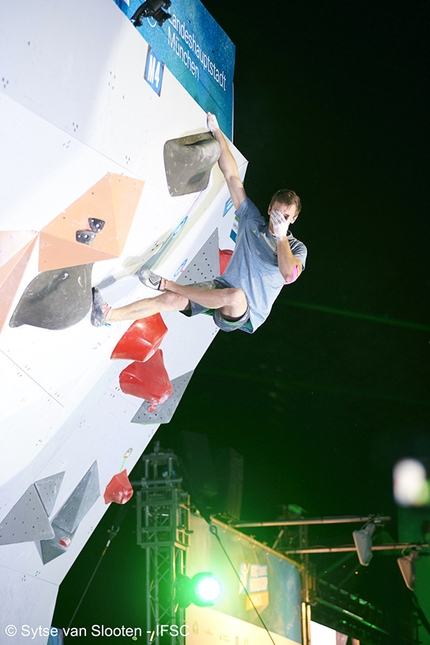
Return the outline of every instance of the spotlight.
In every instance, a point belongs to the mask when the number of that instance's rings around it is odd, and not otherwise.
[[[419,551],[416,549],[412,549],[408,555],[405,555],[397,559],[398,564],[406,585],[410,590],[414,589],[416,580],[415,563],[419,556]]]
[[[160,26],[172,15],[163,10],[168,9],[171,5],[171,0],[146,0],[137,10],[131,18],[131,20],[135,27],[140,27],[143,23],[143,18],[152,17],[157,21]]]
[[[430,488],[429,483],[426,479],[427,474],[426,469],[422,463],[415,459],[409,458],[398,461],[393,468],[393,492],[396,502],[401,506],[407,507],[414,506],[424,506],[430,502]]]
[[[184,575],[178,575],[175,585],[176,601],[180,607],[185,608],[192,604],[203,607],[212,606],[215,600],[217,600],[221,594],[221,586],[218,580],[209,572],[202,572],[195,575],[191,579]]]
[[[368,566],[372,558],[372,537],[375,527],[375,523],[370,522],[364,526],[363,529],[359,530],[353,532],[353,537],[358,556],[359,561],[362,566]]]

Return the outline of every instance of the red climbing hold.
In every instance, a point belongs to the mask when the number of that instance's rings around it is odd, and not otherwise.
[[[124,504],[130,500],[134,492],[128,477],[125,469],[118,474],[114,475],[106,487],[104,494],[104,500],[106,504],[112,503]]]
[[[158,404],[162,403],[168,399],[172,393],[173,389],[164,365],[162,350],[157,350],[155,354],[145,362],[134,362],[127,366],[119,375],[120,387],[123,392],[146,400],[151,404]]]
[[[156,352],[168,330],[160,314],[155,315],[135,321],[123,335],[115,347],[111,355],[111,359],[126,359],[144,362],[148,360]]]
[[[233,253],[233,251],[228,249],[224,250],[219,250],[220,268],[220,275],[222,275],[227,267]]]

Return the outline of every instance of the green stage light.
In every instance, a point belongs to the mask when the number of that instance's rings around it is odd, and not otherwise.
[[[196,598],[205,603],[212,603],[219,598],[221,591],[221,586],[218,580],[210,573],[200,573],[193,577],[192,582],[194,582],[194,587]]]
[[[203,607],[208,606],[212,606],[214,602],[220,597],[222,589],[218,580],[209,572],[201,572],[190,578],[183,575],[178,575],[175,586],[176,601],[180,607],[185,608],[192,604]]]

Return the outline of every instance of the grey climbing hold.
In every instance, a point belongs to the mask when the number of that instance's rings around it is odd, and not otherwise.
[[[209,132],[205,132],[167,141],[164,146],[164,163],[168,188],[171,196],[178,196],[202,191],[208,186],[211,169],[218,160],[220,155],[220,145]]]

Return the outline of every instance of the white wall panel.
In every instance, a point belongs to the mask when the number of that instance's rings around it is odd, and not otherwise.
[[[121,174],[124,170],[121,166],[108,159],[80,141],[72,134],[66,132],[0,92],[0,139],[2,143],[2,153],[0,157],[0,169],[2,180],[0,187],[1,204],[0,224],[2,230],[40,230],[69,206],[94,184],[109,172]]]
[[[0,575],[2,583],[0,587],[0,606],[1,610],[2,642],[12,643],[16,645],[22,645],[30,642],[34,645],[46,645],[47,637],[43,631],[44,627],[49,630],[58,590],[58,586],[40,579],[37,574],[33,576],[0,566]]]
[[[207,190],[173,199],[168,192],[163,163],[163,147],[166,140],[206,130],[205,114],[166,68],[160,97],[147,84],[143,75],[148,45],[112,0],[73,0],[23,0],[18,9],[10,3],[0,3],[0,80],[1,200],[0,231],[40,231],[108,173],[122,174],[145,183],[121,256],[93,264],[92,285],[101,285],[104,296],[115,307],[140,298],[158,295],[144,287],[134,275],[137,269],[164,248],[154,267],[168,278],[178,277],[218,226],[222,249],[232,244],[229,235],[234,212],[223,213],[228,194],[219,169],[214,170]],[[0,545],[0,609],[7,623],[49,627],[58,586],[79,554],[106,509],[102,494],[111,477],[120,470],[125,452],[133,449],[125,464],[129,473],[158,427],[130,422],[144,401],[121,392],[117,376],[130,361],[110,359],[111,352],[132,321],[97,329],[91,326],[89,312],[79,323],[58,332],[28,325],[12,328],[6,323],[0,333],[0,444],[0,524],[33,482],[65,472],[50,518],[51,521],[96,460],[101,494],[82,521],[65,553],[43,565],[37,542]],[[166,368],[171,380],[193,371],[218,331],[209,317],[201,316],[190,320],[176,312],[164,316],[169,330],[162,344]],[[37,243],[16,288],[8,316],[13,312],[28,284],[39,274]],[[232,149],[243,177],[247,162],[236,149]],[[186,224],[174,238],[169,237],[184,219]],[[28,637],[15,637],[14,643],[29,642]],[[45,645],[46,637],[30,641]]]
[[[90,3],[79,0],[69,3],[65,1],[24,0],[20,5],[20,10],[3,3],[0,10],[0,58],[2,62],[3,92],[54,125],[97,149],[103,134],[109,96],[109,73],[114,64],[119,34],[118,10],[113,3],[97,0]],[[127,19],[120,24],[128,28]]]

